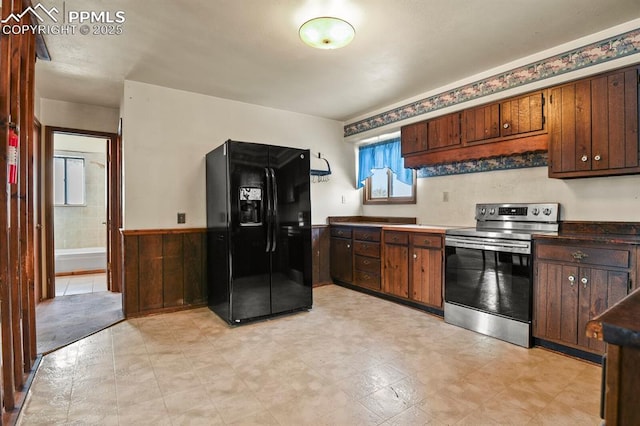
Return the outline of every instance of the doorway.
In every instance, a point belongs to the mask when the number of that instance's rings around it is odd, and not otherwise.
[[[55,127],[45,127],[45,133],[43,162],[44,166],[44,278],[41,290],[42,298],[36,309],[37,321],[38,353],[46,353],[107,327],[123,319],[121,284],[119,261],[119,229],[121,225],[121,155],[119,134]]]

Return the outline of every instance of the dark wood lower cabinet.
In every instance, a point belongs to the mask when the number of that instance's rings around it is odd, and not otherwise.
[[[586,336],[584,331],[588,322],[625,297],[630,289],[632,281],[631,277],[635,270],[634,250],[631,246],[618,244],[600,245],[570,242],[564,244],[560,241],[536,243],[534,288],[533,333],[534,337],[600,355],[605,352],[604,342]]]
[[[314,287],[331,283],[330,266],[330,230],[328,226],[324,225],[314,225],[312,228],[312,282]]]
[[[161,312],[205,306],[207,302],[206,277],[206,229],[170,229],[166,230],[122,230],[123,278],[123,307],[125,318]]]
[[[385,293],[404,298],[409,298],[409,256],[408,233],[404,232],[385,231],[384,238],[384,268],[382,289]]]

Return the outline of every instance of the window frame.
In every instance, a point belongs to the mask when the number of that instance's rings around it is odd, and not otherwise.
[[[413,177],[411,187],[411,196],[407,197],[371,197],[372,186],[371,182],[372,176],[367,177],[364,182],[363,195],[363,204],[368,205],[378,205],[401,204],[416,204],[416,190],[417,174],[416,170],[413,170]],[[393,176],[393,171],[387,168],[387,194],[392,194]]]
[[[87,205],[86,190],[86,157],[63,154],[54,154],[53,164],[54,174],[54,181],[55,179],[55,158],[64,159],[63,173],[64,171],[64,203],[56,203],[54,198],[54,207],[84,207]],[[82,160],[82,203],[69,203],[69,185],[67,159],[76,160]],[[55,181],[54,186],[55,188]]]

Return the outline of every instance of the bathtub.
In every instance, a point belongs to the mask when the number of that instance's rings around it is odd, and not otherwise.
[[[66,274],[83,271],[102,271],[106,270],[106,247],[88,247],[90,248],[55,249],[55,270],[56,274]]]

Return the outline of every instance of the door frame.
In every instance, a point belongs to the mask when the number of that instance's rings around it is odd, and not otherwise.
[[[63,133],[84,136],[105,138],[107,142],[106,166],[107,170],[107,210],[106,214],[107,228],[107,265],[106,274],[108,291],[121,292],[122,286],[120,259],[120,229],[122,225],[122,159],[120,129],[115,133],[51,126],[45,126],[45,133],[43,167],[44,177],[44,220],[45,270],[46,290],[42,298],[51,299],[55,297],[54,226],[53,175],[54,142],[53,138],[55,133]]]

